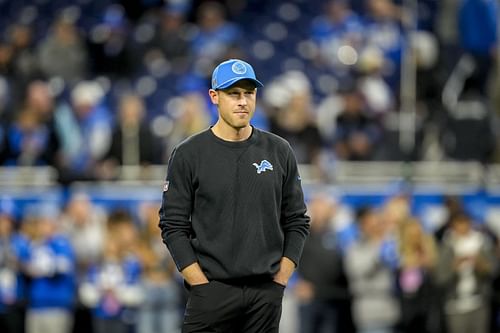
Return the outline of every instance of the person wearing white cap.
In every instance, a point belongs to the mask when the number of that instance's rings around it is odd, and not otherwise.
[[[295,156],[288,142],[278,136],[253,127],[250,122],[255,111],[257,90],[262,84],[257,78],[251,65],[239,59],[230,59],[219,64],[213,72],[209,93],[211,101],[218,109],[218,120],[213,126],[185,140],[174,149],[169,161],[160,214],[161,235],[183,277],[189,292],[182,332],[278,332],[284,289],[300,258],[305,239],[309,233],[309,222]]]

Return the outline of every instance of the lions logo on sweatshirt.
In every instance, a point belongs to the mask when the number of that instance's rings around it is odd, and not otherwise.
[[[260,174],[265,171],[268,170],[272,171],[273,170],[273,166],[270,162],[266,160],[263,160],[259,163],[261,164],[253,163],[253,166],[255,166],[257,170],[257,174]]]

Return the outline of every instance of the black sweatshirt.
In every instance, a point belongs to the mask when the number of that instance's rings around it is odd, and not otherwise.
[[[209,280],[243,278],[255,276],[271,276],[278,271],[281,257],[285,256],[298,264],[304,243],[309,231],[309,219],[307,215],[296,160],[290,145],[283,139],[273,134],[253,128],[252,135],[246,141],[229,142],[216,137],[210,128],[187,139],[177,146],[170,157],[160,213],[160,225],[162,237],[180,271],[197,261]]]

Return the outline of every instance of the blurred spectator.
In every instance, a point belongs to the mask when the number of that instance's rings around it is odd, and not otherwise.
[[[399,193],[389,197],[383,204],[382,209],[382,218],[385,230],[391,236],[395,237],[399,237],[401,229],[406,222],[411,219],[411,212],[410,199],[408,195],[403,194]]]
[[[386,201],[382,205],[380,213],[380,225],[383,235],[383,239],[381,243],[380,254],[380,260],[387,266],[396,271],[401,267],[401,257],[400,252],[403,240],[402,237],[403,233],[403,229],[407,221],[412,219],[410,208],[409,196],[399,193],[392,196]]]
[[[63,11],[54,22],[51,30],[42,41],[39,41],[37,55],[40,62],[40,68],[47,78],[51,78],[58,77],[63,79],[66,84],[73,85],[87,76],[88,58],[86,46],[80,34],[76,25],[76,19],[72,14]]]
[[[55,151],[51,151],[50,142],[50,134],[48,128],[42,123],[39,120],[34,112],[27,109],[25,109],[18,113],[14,122],[7,128],[5,148],[6,149],[5,158],[5,164],[17,166],[31,166],[50,165],[54,160]]]
[[[144,102],[138,95],[126,95],[120,97],[118,104],[118,121],[113,130],[110,147],[104,158],[103,169],[100,170],[113,177],[118,176],[116,169],[119,166],[146,166],[152,164],[157,164],[161,162],[160,153],[160,149],[156,149],[157,145],[156,141],[150,129],[150,124],[144,120],[146,112]]]
[[[472,56],[476,65],[475,74],[477,76],[476,87],[480,93],[486,94],[490,73],[494,67],[494,62],[497,53],[498,39],[498,2],[494,0],[462,0],[458,12],[458,27],[460,43],[465,53]]]
[[[402,225],[400,244],[400,265],[397,278],[398,288],[400,292],[401,308],[401,320],[400,329],[406,333],[416,333],[435,332],[433,319],[437,318],[436,313],[439,313],[439,309],[433,306],[438,304],[435,296],[436,290],[433,285],[433,276],[438,254],[436,245],[433,237],[426,234],[418,220],[410,219]]]
[[[341,160],[360,161],[373,159],[375,155],[377,145],[381,138],[382,130],[377,121],[370,115],[365,102],[356,84],[351,86],[343,88],[340,92],[342,99],[342,111],[337,115],[336,121],[334,137],[327,141],[333,149],[337,158]]]
[[[144,295],[144,300],[140,306],[138,316],[137,332],[142,333],[161,332],[180,333],[181,322],[182,322],[180,282],[175,279],[176,270],[173,260],[163,254],[158,254],[154,248],[154,242],[151,242],[149,238],[142,239],[144,247],[148,250],[143,257],[144,271],[142,277],[142,286]],[[155,226],[157,230],[157,222]]]
[[[357,213],[357,220],[360,230],[360,239],[347,249],[345,261],[347,274],[353,298],[353,317],[358,333],[371,332],[393,332],[400,317],[400,308],[394,290],[394,271],[382,257],[382,243],[385,237],[384,229],[381,223],[379,213],[369,207],[361,207]]]
[[[170,257],[168,251],[165,251],[165,245],[160,237],[158,237],[158,212],[160,208],[160,202],[152,202],[146,201],[141,203],[139,207],[140,233],[140,237],[143,242],[147,244],[150,248],[149,250],[153,251],[155,256],[160,258],[160,261],[164,261],[170,263],[171,258]]]
[[[156,52],[160,51],[162,56],[170,63],[172,70],[176,72],[185,73],[191,60],[190,39],[192,33],[195,28],[193,24],[187,22],[185,9],[171,4],[166,4],[159,13],[159,21],[155,28],[155,32],[153,37],[147,45],[148,49],[144,59],[150,59],[156,57]]]
[[[145,267],[144,282],[148,290],[153,291],[157,288],[159,293],[168,295],[167,302],[161,303],[162,307],[158,308],[158,312],[151,312],[151,303],[145,302],[145,306],[142,310],[146,311],[146,316],[158,317],[160,312],[165,311],[166,316],[172,319],[172,323],[162,323],[172,327],[173,322],[177,322],[182,319],[177,317],[180,314],[177,307],[177,314],[174,313],[173,305],[177,302],[177,306],[183,305],[181,299],[183,288],[181,275],[175,268],[174,260],[165,249],[165,245],[160,237],[158,237],[158,212],[160,207],[160,203],[155,201],[153,202],[145,201],[139,205],[140,235],[140,239],[145,249],[144,262]],[[160,280],[165,282],[163,285]]]
[[[311,218],[311,233],[306,241],[298,269],[299,278],[294,288],[295,293],[300,303],[300,333],[348,332],[349,317],[350,311],[346,315],[345,308],[350,306],[349,300],[350,298],[348,285],[344,270],[342,254],[331,223],[336,207],[332,199],[325,194],[317,194],[308,202],[308,211]]]
[[[93,332],[98,333],[128,333],[130,328],[132,319],[126,317],[132,315],[126,311],[128,306],[135,306],[142,300],[142,292],[139,285],[140,269],[140,263],[136,258],[125,256],[123,250],[113,234],[108,234],[101,260],[90,267],[87,278],[80,286],[79,293],[83,303],[87,306],[93,309]]]
[[[13,78],[14,68],[14,63],[13,56],[14,52],[13,47],[9,41],[4,38],[0,38],[0,75],[5,77],[11,79]]]
[[[100,260],[89,268],[86,278],[79,288],[79,295],[83,304],[92,309],[94,333],[126,333],[135,328],[136,324],[136,310],[143,299],[143,293],[140,283],[142,265],[135,251],[138,245],[136,231],[132,221],[130,215],[117,211],[110,214],[108,222],[108,230],[104,243],[104,248]]]
[[[380,49],[373,47],[365,47],[359,56],[359,60],[356,67],[358,84],[359,86],[360,92],[366,102],[367,109],[372,116],[382,120],[387,113],[395,110],[396,106],[396,100],[395,93],[384,79],[383,75],[384,57]]]
[[[212,64],[219,60],[229,46],[238,43],[242,37],[242,33],[238,25],[226,20],[226,9],[222,4],[214,1],[205,1],[200,4],[196,11],[196,23],[199,29],[192,40],[191,47],[194,57],[199,65],[205,68],[211,68]]]
[[[104,155],[108,151],[111,140],[111,116],[109,111],[102,102],[104,92],[98,83],[94,81],[82,81],[75,86],[71,92],[71,99],[70,104],[62,103],[57,107],[55,114],[56,128],[63,144],[63,157],[62,168],[60,177],[63,182],[67,182],[75,180],[83,180],[96,179],[96,164]]]
[[[95,264],[100,257],[104,246],[106,231],[106,211],[92,203],[91,199],[87,194],[76,192],[71,195],[65,209],[62,214],[61,219],[61,223],[62,229],[69,238],[74,248],[76,260],[76,269],[78,278],[81,279],[87,271],[90,265]]]
[[[134,74],[138,63],[134,58],[135,54],[130,41],[130,28],[122,6],[117,4],[110,4],[104,11],[102,21],[94,26],[89,35],[89,43],[88,48],[91,71],[95,75],[106,75],[112,79],[126,78]]]
[[[68,238],[58,230],[59,226],[59,211],[55,204],[49,203],[40,203],[29,207],[27,211],[27,219],[24,223],[32,224],[33,230],[28,257],[26,262],[27,272],[30,278],[28,293],[28,306],[26,314],[26,333],[43,333],[47,332],[62,333],[71,333],[73,325],[73,311],[75,303],[76,282],[75,277],[75,259],[72,246]]]
[[[142,225],[141,239],[143,251],[142,260],[144,267],[144,272],[142,276],[142,285],[145,295],[144,300],[139,309],[139,316],[137,329],[138,333],[162,332],[169,333],[179,333],[182,321],[181,282],[173,260],[164,249],[165,246],[158,235],[158,214],[159,204],[146,203],[141,207],[142,213]]]
[[[491,280],[495,264],[492,246],[487,237],[479,231],[474,230],[470,217],[462,213],[452,217],[449,231],[445,234],[440,251],[440,255],[436,273],[438,283],[444,289],[444,310],[448,332],[452,333],[463,332],[488,332],[490,314]]]
[[[348,50],[359,51],[362,46],[363,30],[363,26],[360,17],[350,7],[350,1],[342,0],[328,0],[324,6],[325,12],[313,20],[310,34],[312,41],[318,46],[318,54],[316,60],[323,66],[330,67],[337,76],[340,73],[349,71],[348,64],[342,56],[342,50]]]
[[[15,23],[8,27],[9,41],[12,47],[12,70],[13,80],[12,84],[15,86],[11,91],[17,95],[12,97],[16,100],[21,100],[22,96],[21,92],[25,91],[27,85],[31,81],[40,77],[39,62],[36,53],[33,27],[31,25],[20,23]]]
[[[451,225],[452,218],[457,215],[466,211],[463,205],[463,201],[461,197],[453,195],[445,195],[443,199],[443,207],[445,210],[445,215],[434,235],[437,242],[441,244],[445,234],[447,234],[449,229]]]
[[[269,107],[270,121],[270,131],[286,139],[290,144],[294,150],[298,163],[311,164],[316,163],[322,144],[321,136],[314,120],[313,105],[311,90],[311,84],[305,74],[299,71],[288,71],[271,83],[265,92],[265,98]]]
[[[80,284],[85,278],[90,266],[95,265],[100,258],[103,251],[106,231],[106,211],[92,203],[90,197],[86,194],[82,192],[75,192],[70,195],[66,206],[61,217],[61,227],[68,236],[74,248],[76,261],[76,271],[77,283]],[[91,316],[90,311],[86,306],[79,301],[75,305],[74,321],[75,329],[72,333],[85,333],[92,329],[90,321]]]
[[[30,82],[29,82],[26,88],[26,94],[24,98],[24,103],[23,108],[32,112],[33,112],[40,123],[47,127],[49,134],[49,146],[50,154],[49,163],[56,167],[60,166],[62,157],[61,154],[61,145],[62,147],[61,139],[57,132],[54,113],[55,113],[55,98],[54,93],[47,81],[35,80]]]
[[[140,307],[138,316],[138,333],[163,332],[179,333],[182,321],[183,290],[182,279],[175,266],[173,259],[165,249],[165,245],[158,235],[158,213],[160,205],[158,202],[143,202],[139,208],[141,225],[140,234],[140,240],[142,244],[142,260],[144,267],[142,278],[142,284],[145,296],[144,300]]]
[[[5,152],[6,156],[6,163],[12,165],[26,165],[30,166],[39,165],[51,165],[57,167],[60,165],[60,149],[61,143],[56,131],[54,119],[54,99],[47,83],[43,81],[31,81],[27,86],[23,102],[14,119],[6,134]]]
[[[37,62],[35,54],[33,52],[34,43],[32,26],[20,23],[15,23],[8,28],[9,36],[9,40],[13,48],[14,67],[17,76],[27,79],[31,79],[37,72]]]
[[[173,124],[172,130],[168,134],[167,138],[166,151],[163,157],[164,160],[167,160],[176,145],[186,138],[207,128],[210,126],[210,112],[204,95],[198,90],[187,89],[186,91],[181,92],[178,105],[171,113]]]
[[[17,231],[16,225],[18,218],[14,201],[8,197],[0,197],[0,331],[7,333],[20,333],[24,331],[23,317],[24,305],[26,301],[26,280],[24,275],[22,262],[26,257],[28,249],[28,240]]]
[[[400,68],[402,60],[402,53],[406,42],[402,30],[401,23],[402,17],[400,8],[391,0],[367,0],[367,10],[364,33],[364,46],[369,47],[378,48],[384,55],[384,60],[382,73],[387,82],[394,91],[398,91],[399,87],[399,82]]]

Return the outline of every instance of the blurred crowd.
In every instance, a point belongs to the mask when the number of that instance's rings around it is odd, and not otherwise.
[[[286,290],[281,333],[369,332],[402,333],[458,333],[462,332],[495,333],[500,331],[500,275],[498,269],[500,255],[498,222],[480,220],[465,207],[461,197],[444,197],[443,210],[432,226],[424,224],[412,211],[412,196],[402,192],[389,196],[379,204],[346,205],[330,192],[314,191],[307,200],[308,212],[311,217],[311,233],[306,242],[300,263]],[[61,209],[50,201],[27,204],[22,209],[6,196],[0,200],[0,331],[10,333],[90,333],[174,333],[179,332],[187,294],[182,279],[159,236],[158,217],[159,202],[143,201],[134,209],[127,207],[106,208],[93,202],[87,194],[75,191]]]
[[[308,211],[311,216],[311,234],[306,242],[293,289],[299,316],[298,332],[410,332],[499,332],[499,323],[498,264],[500,257],[498,238],[500,234],[485,221],[478,220],[465,209],[461,198],[452,196],[445,197],[444,204],[445,209],[438,223],[433,227],[426,226],[412,211],[412,197],[404,194],[393,195],[380,205],[363,205],[353,208],[344,206],[327,193],[315,193],[308,202]]]
[[[58,206],[49,202],[34,203],[20,210],[13,200],[5,197],[0,201],[0,331],[5,333],[40,332],[66,333],[75,332],[113,333],[148,332],[180,332],[179,325],[183,309],[180,274],[174,275],[175,267],[159,236],[158,221],[159,204],[144,202],[135,213],[125,209],[106,210],[92,203],[86,194],[76,193],[69,199],[62,212]]]
[[[220,60],[237,57],[251,61],[265,86],[261,92],[254,124],[284,137],[291,142],[300,163],[313,165],[326,172],[336,160],[446,160],[496,162],[498,145],[498,69],[497,3],[493,0],[430,0],[414,1],[382,0],[240,1],[152,0],[61,1],[32,0],[0,3],[2,15],[0,46],[0,164],[7,166],[29,166],[50,165],[56,168],[63,183],[79,180],[115,179],[118,166],[165,164],[172,149],[180,140],[212,124],[217,116],[207,97],[211,71]]]
[[[291,143],[299,163],[313,165],[326,177],[336,161],[409,160],[498,162],[500,94],[498,68],[498,3],[494,0],[297,0],[281,1],[247,0],[220,1],[198,0],[40,0],[0,1],[0,166],[53,166],[62,184],[85,180],[113,180],[120,177],[120,166],[165,165],[175,144],[214,123],[217,116],[207,97],[211,71],[220,60],[236,57],[250,61],[265,86],[260,91],[253,125],[281,135]],[[298,271],[287,289],[282,324],[284,333],[367,332],[499,332],[499,231],[467,213],[457,198],[447,198],[440,228],[429,228],[411,213],[411,196],[394,196],[382,205],[345,207],[331,195],[316,193],[307,201],[312,227]],[[137,209],[104,209],[83,193],[73,193],[62,206],[44,202],[20,208],[10,197],[0,199],[0,332],[55,333],[179,332],[185,295],[181,280],[158,234],[158,202],[145,202]],[[409,133],[414,144],[401,145],[401,136]]]

